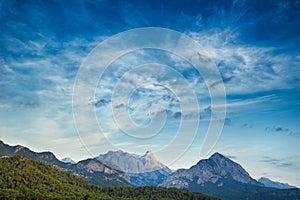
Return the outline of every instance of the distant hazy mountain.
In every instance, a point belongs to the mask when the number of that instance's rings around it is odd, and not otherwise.
[[[97,159],[107,162],[119,167],[123,171],[130,177],[130,181],[133,185],[137,186],[150,185],[157,185],[161,183],[171,172],[169,168],[157,160],[154,155],[151,151],[147,151],[143,156],[129,153],[121,151],[109,151],[108,153],[98,156]]]
[[[98,160],[94,159],[89,159],[94,161],[98,164],[93,165],[95,168],[90,167],[90,162],[87,162],[87,160],[78,162],[77,164],[66,163],[62,162],[56,158],[54,154],[50,152],[42,152],[40,153],[34,152],[27,148],[20,145],[12,146],[5,144],[0,140],[0,156],[15,156],[20,155],[25,156],[33,160],[37,160],[45,162],[48,164],[62,168],[65,171],[79,176],[83,178],[89,182],[93,184],[107,186],[126,185],[130,185],[128,178],[121,170],[115,169],[111,166]]]
[[[252,199],[259,200],[274,199],[275,195],[277,200],[286,199],[300,199],[300,190],[296,189],[292,190],[282,190],[264,187],[263,184],[258,182],[254,179],[238,164],[218,153],[214,153],[209,159],[201,160],[189,169],[182,169],[178,170],[166,178],[160,186],[169,187],[184,188],[192,191],[196,191],[218,197],[224,200],[229,200]]]
[[[69,157],[66,157],[60,160],[65,163],[76,164],[76,162]]]
[[[278,182],[277,181],[273,181],[265,177],[261,177],[258,181],[264,185],[264,186],[274,188],[282,189],[286,189],[297,188],[297,187],[289,185],[290,184]]]

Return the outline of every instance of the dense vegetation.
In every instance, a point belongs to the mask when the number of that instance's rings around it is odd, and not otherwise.
[[[59,168],[48,165],[40,161],[31,160],[23,156],[17,156],[13,157],[1,157],[0,162],[1,169],[0,178],[0,199],[6,198],[9,199],[13,198],[28,199],[41,198],[39,199],[48,198],[61,198],[63,197],[67,199],[91,197],[95,196],[92,190],[92,186],[85,181],[78,177],[64,172]],[[99,196],[104,198],[108,196],[105,195]]]
[[[49,152],[44,152],[38,153],[31,150],[25,147],[19,145],[13,146],[8,145],[4,143],[0,139],[0,156],[24,156],[30,159],[42,161],[50,165],[59,167],[65,171],[79,176],[87,181],[92,184],[103,186],[129,186],[131,185],[127,180],[123,178],[123,172],[109,173],[98,172],[93,170],[88,170],[84,168],[84,165],[89,165],[88,161],[89,159],[81,161],[76,164],[69,164],[62,162],[57,159],[53,153]],[[106,165],[98,161],[99,168]],[[77,167],[80,163],[81,167]],[[105,167],[110,168],[109,165]],[[117,171],[119,170],[114,170]]]
[[[103,187],[98,190],[99,191],[104,192],[104,193],[109,195],[109,196],[126,198],[133,199],[158,200],[156,199],[160,199],[179,200],[211,200],[216,199],[218,198],[213,198],[202,194],[200,193],[196,193],[190,192],[186,190],[174,188],[167,188],[151,186],[135,187],[131,187],[125,186],[121,187],[117,186],[119,187]]]
[[[84,180],[74,175],[69,174],[60,169],[61,168],[51,166],[43,162],[31,160],[23,156],[6,157],[0,157],[0,199],[148,199],[200,199],[204,200],[213,198],[197,193],[192,193],[185,190],[174,189],[174,188],[169,189],[158,187],[141,187],[137,188],[131,187],[100,187],[89,184]]]

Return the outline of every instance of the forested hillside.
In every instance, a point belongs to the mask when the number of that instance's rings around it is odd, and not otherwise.
[[[43,162],[39,161],[31,160],[23,156],[16,156],[12,157],[4,156],[0,158],[0,199],[148,199],[198,199],[205,200],[216,199],[198,193],[194,193],[183,190],[171,188],[169,189],[158,187],[141,187],[137,188],[131,187],[101,187],[95,186],[76,176],[65,172],[60,168],[51,166]]]

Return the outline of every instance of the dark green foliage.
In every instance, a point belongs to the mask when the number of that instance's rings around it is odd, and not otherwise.
[[[193,193],[183,190],[172,188],[168,189],[159,187],[139,187],[137,188],[125,186],[121,187],[101,187],[95,186],[76,176],[65,172],[60,168],[51,166],[43,162],[31,160],[23,156],[6,157],[0,157],[0,199],[122,199],[143,199],[147,200],[156,199],[176,199],[180,200],[189,199],[199,199],[203,200],[216,199],[197,193]]]
[[[173,188],[167,188],[151,186],[135,187],[137,188],[131,187],[126,186],[124,187],[101,187],[101,188],[97,190],[102,192],[100,193],[105,193],[111,196],[117,197],[138,199],[153,200],[161,199],[170,200],[215,200],[216,198],[211,197],[198,193],[189,192],[189,191],[181,189]]]
[[[42,161],[48,164],[59,167],[70,173],[75,174],[81,177],[90,183],[97,185],[104,186],[119,186],[130,185],[130,183],[126,180],[119,176],[119,174],[109,174],[98,172],[93,172],[83,169],[78,168],[76,164],[64,163],[58,160],[53,153],[49,152],[43,152],[39,153],[32,151],[29,149],[25,147],[19,145],[15,146],[11,146],[4,143],[0,140],[0,156],[24,156],[29,158],[29,159]],[[122,172],[119,173],[122,174]],[[85,161],[80,161],[83,162]]]
[[[23,156],[16,156],[14,157],[1,157],[0,160],[0,199],[10,199],[14,198],[23,199],[33,199],[37,198],[44,199],[42,198],[50,199],[57,198],[72,199],[77,198],[82,199],[88,196],[96,197],[96,193],[92,192],[92,187],[90,184],[78,177],[64,172],[59,168],[48,165],[40,161],[31,160]],[[98,197],[107,197],[109,196],[106,195]]]

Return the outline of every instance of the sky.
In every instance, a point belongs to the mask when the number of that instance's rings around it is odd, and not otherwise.
[[[113,150],[121,150],[143,155],[149,149],[159,160],[173,169],[188,168],[215,152],[219,152],[239,163],[255,178],[266,177],[300,187],[300,31],[300,1],[248,1],[244,0],[224,1],[144,1],[86,1],[82,0],[66,1],[20,1],[0,0],[0,139],[11,145],[21,144],[35,151],[51,151],[59,158],[70,157],[77,161]]]

